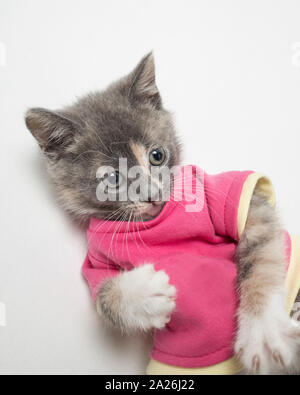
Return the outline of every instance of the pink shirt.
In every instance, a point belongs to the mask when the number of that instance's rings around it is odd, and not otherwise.
[[[174,191],[187,188],[184,182],[190,180],[183,171],[188,168],[193,170],[193,178],[200,174],[200,185],[194,188],[201,196],[200,210],[193,212],[187,212],[186,207],[191,205],[190,195],[186,195],[185,199],[179,202],[172,199],[166,203],[162,211],[155,219],[145,222],[108,222],[92,219],[87,233],[89,244],[89,250],[83,266],[83,273],[89,284],[94,301],[96,299],[99,286],[104,279],[117,275],[120,270],[130,270],[147,262],[153,263],[156,270],[163,270],[170,276],[170,281],[177,289],[176,309],[169,324],[162,330],[156,331],[152,358],[166,364],[184,367],[200,367],[213,365],[233,357],[233,344],[236,326],[235,315],[238,303],[235,287],[237,272],[233,257],[238,239],[237,219],[240,196],[245,181],[252,172],[248,171],[242,172],[234,171],[210,176],[194,166],[182,167],[179,185]]]

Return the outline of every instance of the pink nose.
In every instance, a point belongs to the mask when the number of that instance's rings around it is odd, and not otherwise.
[[[160,206],[161,204],[161,202],[159,201],[152,201],[152,204],[155,206]]]

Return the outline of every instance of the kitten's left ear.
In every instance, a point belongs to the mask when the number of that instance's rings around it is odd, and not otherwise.
[[[132,103],[140,103],[149,104],[156,108],[156,109],[160,109],[162,106],[161,98],[156,84],[155,75],[155,65],[153,53],[151,52],[143,58],[134,70],[130,75],[131,83],[129,90],[129,98]]]
[[[59,113],[40,108],[34,108],[27,111],[25,118],[26,125],[38,142],[41,148],[46,155],[57,156],[65,151],[73,142],[76,131],[76,124],[64,115]]]

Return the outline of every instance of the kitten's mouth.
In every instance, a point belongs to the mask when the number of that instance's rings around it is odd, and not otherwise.
[[[164,205],[164,203],[162,202],[150,202],[152,203],[147,203],[147,206],[139,209],[137,211],[138,213],[141,217],[143,221],[151,220],[152,219],[156,217],[161,211]]]

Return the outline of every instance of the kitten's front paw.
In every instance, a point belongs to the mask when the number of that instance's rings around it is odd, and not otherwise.
[[[176,291],[175,287],[169,284],[169,276],[163,271],[155,271],[153,264],[146,264],[128,272],[124,272],[112,280],[107,288],[104,284],[103,292],[100,292],[98,301],[100,308],[114,324],[120,326],[123,331],[140,330],[146,331],[154,328],[161,329],[169,322],[171,314],[175,307],[175,301]],[[106,301],[104,310],[103,308],[103,296]]]
[[[287,371],[294,368],[297,360],[297,356],[300,337],[300,326],[293,320],[287,316],[283,318],[283,314],[280,318],[267,315],[258,319],[243,317],[243,321],[239,329],[235,346],[236,355],[248,373],[255,374],[269,374],[281,371]]]

